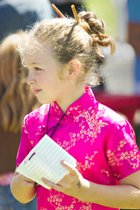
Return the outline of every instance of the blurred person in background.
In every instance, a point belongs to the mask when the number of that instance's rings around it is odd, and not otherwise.
[[[27,73],[23,69],[19,55],[17,51],[17,47],[20,42],[24,42],[24,37],[25,39],[26,33],[24,32],[20,32],[18,33],[12,34],[4,39],[0,46],[0,117],[1,121],[0,122],[0,210],[35,210],[36,206],[36,201],[34,200],[28,204],[24,205],[15,200],[11,193],[9,184],[12,176],[15,169],[15,160],[20,136],[22,121],[24,116],[31,111],[36,104],[36,100],[30,91],[28,85],[27,87],[26,81]]]
[[[51,18],[52,16],[52,11],[49,0],[41,0],[37,1],[31,0],[0,0],[0,40],[4,39],[3,38],[11,33],[13,33],[20,29],[24,29],[23,30],[30,26],[38,20],[40,20],[46,18]]]

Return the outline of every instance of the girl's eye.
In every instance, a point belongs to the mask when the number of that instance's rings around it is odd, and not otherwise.
[[[43,70],[37,67],[35,67],[34,70],[36,71],[40,71]]]

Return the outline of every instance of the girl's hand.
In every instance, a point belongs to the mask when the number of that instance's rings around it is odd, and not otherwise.
[[[12,193],[16,199],[17,200],[20,202],[25,204],[26,203],[30,202],[34,197],[36,193],[35,186],[33,185],[35,185],[34,181],[33,181],[30,179],[24,176],[23,175],[16,172],[15,172],[11,180],[10,184],[10,188]]]
[[[22,184],[25,185],[28,187],[33,187],[35,184],[36,183],[32,180],[28,178],[23,175],[16,172],[15,174],[17,179],[18,179],[22,182],[20,183],[24,183]]]
[[[79,199],[83,197],[83,195],[85,192],[89,187],[89,182],[83,178],[81,174],[79,173],[77,169],[68,164],[67,162],[63,161],[62,160],[62,165],[69,171],[67,175],[66,175],[56,184],[55,184],[44,178],[42,178],[42,181],[49,186],[49,187],[68,195],[75,197]]]

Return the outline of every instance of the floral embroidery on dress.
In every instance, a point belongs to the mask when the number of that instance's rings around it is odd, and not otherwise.
[[[81,172],[91,168],[94,164],[94,161],[95,155],[99,152],[95,151],[94,150],[93,155],[89,156],[90,155],[86,154],[85,159],[85,161],[83,165],[81,162],[77,162],[77,168],[79,172]]]
[[[52,102],[54,103],[51,103],[51,106],[53,110],[53,112],[57,113],[57,115],[61,115],[62,113],[61,109],[60,108],[56,102]]]
[[[105,169],[101,169],[101,174],[103,174],[107,176],[108,177],[110,177],[110,172],[109,171]]]
[[[135,169],[139,167],[140,165],[140,154],[138,153],[138,149],[136,144],[132,143],[131,145],[133,146],[133,150],[126,151],[126,150],[123,151],[124,146],[128,143],[127,142],[125,139],[121,139],[123,140],[120,140],[117,148],[116,151],[112,151],[111,149],[107,150],[107,154],[108,162],[110,166],[119,166],[124,164],[124,160],[125,161],[129,162],[129,166],[130,164],[134,170]]]
[[[68,197],[71,199],[68,199],[67,202],[68,203],[66,206],[65,201],[66,201],[65,199],[65,195],[61,193],[57,192],[54,191],[54,194],[52,194],[47,198],[49,199],[47,199],[50,204],[51,202],[51,205],[55,207],[55,210],[76,210],[77,199],[72,197]],[[80,205],[81,203],[79,210],[92,210],[92,204],[88,203],[90,202],[85,202],[79,201]],[[69,203],[68,201],[69,200]]]
[[[30,140],[30,143],[33,147],[34,141],[34,140]]]
[[[79,109],[79,115],[73,118],[75,123],[79,123],[79,132],[69,132],[70,140],[71,141],[65,140],[61,140],[57,139],[57,143],[63,148],[67,151],[68,151],[73,147],[75,146],[78,141],[83,139],[84,142],[90,142],[92,146],[93,142],[94,144],[95,137],[96,139],[99,133],[100,133],[102,128],[108,125],[104,122],[103,121],[98,119],[98,115],[100,115],[99,113],[97,114],[96,115],[94,110],[91,110],[92,107],[89,107],[89,110],[82,112]],[[79,107],[74,107],[74,110],[78,110]]]
[[[65,140],[63,140],[63,143],[61,140],[57,139],[56,141],[61,147],[67,151],[68,151],[73,147],[75,146],[77,140],[78,142],[78,139],[76,138],[71,138],[71,141]],[[71,132],[69,135],[71,136]],[[72,134],[74,134],[73,132]]]
[[[123,148],[126,143],[125,139],[121,140],[120,140],[117,150],[119,151]]]
[[[114,172],[114,177],[117,177],[115,178],[120,179],[121,176],[119,174],[115,173]]]
[[[46,129],[46,125],[40,125],[42,126],[38,126],[38,129],[36,133],[36,136],[40,136],[43,130],[44,131]]]
[[[78,209],[81,210],[93,210],[93,205],[89,204],[91,203],[86,203],[86,205],[82,204],[84,205],[80,205],[82,206]]]
[[[91,144],[93,144],[96,137],[102,131],[100,130],[108,124],[102,121],[104,120],[99,120],[99,117],[101,113],[96,114],[98,113],[96,111],[91,108],[93,107],[89,107],[86,111],[82,112],[79,112],[79,115],[74,118],[76,119],[74,119],[76,123],[79,123],[80,131],[77,135],[76,138],[79,138],[84,139],[84,142],[90,141]],[[83,118],[83,120],[80,119]]]
[[[65,197],[65,195],[61,193],[57,192],[55,192],[49,196],[47,200],[51,205],[55,207],[56,210],[71,210],[75,209],[74,204],[76,203],[76,199],[74,198],[72,198],[72,200],[70,204],[69,205],[65,205],[63,202],[63,200]]]
[[[60,193],[55,194],[57,195],[50,195],[50,197],[48,197],[47,201],[48,199],[48,202],[56,204],[54,205],[56,206],[60,206],[62,202],[63,198],[63,194],[62,196]]]
[[[28,134],[28,132],[26,124],[26,117],[25,117],[23,122],[22,129],[23,131],[24,129],[24,133],[27,134]]]

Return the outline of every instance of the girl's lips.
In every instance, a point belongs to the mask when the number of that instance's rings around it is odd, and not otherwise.
[[[39,93],[41,90],[42,89],[32,89],[33,94],[35,94],[35,95]]]

